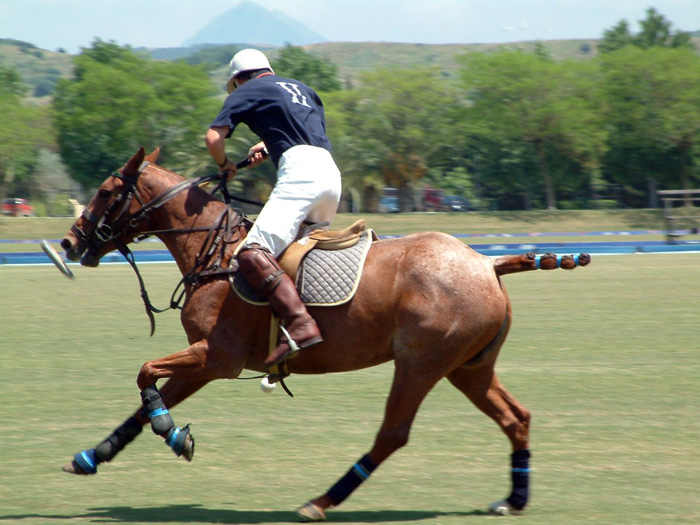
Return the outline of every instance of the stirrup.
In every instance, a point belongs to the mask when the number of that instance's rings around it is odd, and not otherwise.
[[[284,326],[279,323],[279,329],[283,332],[284,339],[281,338],[281,342],[272,353],[283,344],[288,345],[288,349],[269,363],[266,360],[265,364],[268,369],[281,364],[288,359],[295,357],[301,349],[296,342],[292,339]]]
[[[290,358],[296,355],[301,349],[296,342],[291,337],[285,327],[281,323],[279,327],[283,334],[284,338],[286,338],[286,342],[289,346],[289,350],[284,354],[286,358]],[[281,340],[284,342],[284,339]]]
[[[322,342],[324,338],[320,334],[316,336],[310,338],[305,341],[300,345],[294,340],[290,336],[288,332],[283,325],[280,324],[279,328],[281,329],[285,338],[291,349],[286,353],[288,359],[293,357],[301,350]],[[281,342],[285,342],[283,338]]]
[[[322,335],[315,336],[307,340],[300,346],[295,340],[291,338],[285,327],[280,324],[279,327],[282,331],[285,339],[282,339],[281,344],[286,344],[289,348],[284,352],[269,363],[266,360],[265,365],[268,369],[280,364],[289,359],[296,357],[300,350],[322,342],[323,340]]]

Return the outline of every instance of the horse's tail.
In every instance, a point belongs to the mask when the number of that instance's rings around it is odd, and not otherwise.
[[[545,270],[550,270],[560,268],[571,270],[578,266],[587,266],[591,261],[591,256],[585,253],[570,255],[558,255],[549,253],[542,255],[536,255],[531,253],[516,255],[508,255],[495,258],[493,261],[494,268],[498,276],[527,271],[540,269]]]

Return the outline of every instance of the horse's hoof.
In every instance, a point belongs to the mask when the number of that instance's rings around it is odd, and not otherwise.
[[[68,473],[78,475],[89,475],[92,474],[86,471],[73,459],[71,462],[62,466],[62,471]]]
[[[195,441],[190,431],[189,425],[182,428],[178,427],[172,427],[165,438],[165,442],[173,451],[178,457],[183,457],[190,463],[194,454]]]
[[[193,437],[189,432],[186,437],[185,442],[183,446],[182,455],[188,462],[192,461],[194,454],[195,446],[195,442]]]
[[[297,515],[303,520],[307,522],[317,522],[324,521],[326,517],[325,511],[320,507],[311,502],[307,502],[304,506],[301,507],[296,510]]]
[[[501,500],[491,504],[489,507],[489,513],[497,516],[520,515],[523,511],[518,509],[509,504],[507,500]]]

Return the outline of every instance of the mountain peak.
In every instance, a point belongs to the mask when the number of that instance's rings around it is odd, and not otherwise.
[[[270,11],[252,1],[243,1],[224,13],[218,16],[182,44],[187,47],[198,44],[230,44],[234,43],[263,44],[282,46],[287,44],[296,45],[306,45],[314,43],[328,42],[326,38],[314,32],[299,22],[292,19],[279,11]]]

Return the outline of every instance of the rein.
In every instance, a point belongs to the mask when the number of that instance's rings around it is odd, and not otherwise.
[[[114,200],[101,216],[97,217],[86,208],[83,213],[84,219],[95,226],[92,235],[88,235],[74,225],[72,229],[74,234],[88,245],[88,249],[95,251],[108,242],[112,241],[135,272],[139,283],[141,295],[151,327],[151,337],[155,331],[155,320],[154,313],[161,313],[171,309],[181,309],[180,305],[186,292],[183,285],[194,284],[204,279],[237,272],[237,264],[227,268],[222,267],[226,246],[240,239],[233,239],[233,229],[244,223],[248,223],[247,230],[252,222],[241,212],[235,212],[230,206],[230,200],[236,200],[253,204],[257,203],[243,199],[231,197],[224,179],[218,174],[182,181],[145,204],[136,187],[139,177],[149,163],[143,162],[134,177],[125,176],[117,171],[113,172],[111,176],[119,178],[127,183],[122,191]],[[156,234],[186,233],[208,231],[207,237],[195,259],[193,269],[182,277],[172,294],[169,307],[162,309],[155,308],[150,300],[132,251],[119,237],[128,234],[154,210],[158,209],[180,193],[194,186],[199,186],[216,180],[220,182],[211,194],[220,191],[227,206],[212,226],[183,229],[149,230],[139,233],[135,239],[136,243]],[[142,206],[131,215],[126,215],[134,197]],[[111,225],[106,222],[110,215],[114,215],[118,208],[122,208]],[[247,158],[237,164],[238,169],[248,166],[249,162]],[[205,265],[218,250],[218,256],[211,265]]]

